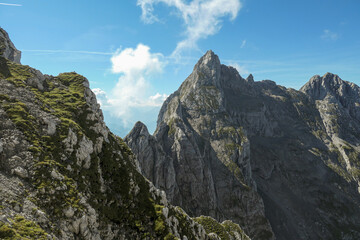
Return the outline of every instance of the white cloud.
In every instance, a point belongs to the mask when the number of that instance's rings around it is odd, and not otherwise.
[[[322,39],[335,41],[336,40],[340,37],[339,36],[338,34],[331,31],[327,29],[326,28],[323,32],[323,33],[321,37]]]
[[[168,95],[158,93],[152,96],[151,91],[152,87],[149,80],[155,75],[161,73],[165,65],[162,55],[157,53],[151,53],[149,47],[142,44],[139,44],[135,49],[131,48],[127,48],[123,50],[119,50],[111,57],[112,67],[112,72],[121,74],[116,84],[111,93],[107,93],[101,89],[98,88],[93,90],[97,97],[99,103],[102,107],[104,111],[108,111],[115,117],[122,120],[124,127],[128,127],[132,124],[139,120],[139,113],[148,111],[156,107],[157,111]]]
[[[246,44],[247,41],[245,40],[243,40],[241,44],[240,48],[244,48]]]
[[[99,88],[96,88],[91,90],[93,91],[97,98],[98,103],[102,106],[107,104],[108,102],[107,96],[106,92]]]
[[[161,106],[164,101],[165,101],[168,96],[167,94],[163,94],[157,93],[153,96],[150,96],[149,99],[149,103],[154,106]]]
[[[184,49],[189,49],[196,48],[198,40],[207,38],[208,36],[213,35],[219,31],[221,27],[221,19],[226,16],[230,16],[231,21],[235,19],[239,10],[240,10],[241,6],[240,0],[193,0],[188,3],[184,0],[138,0],[137,3],[142,9],[142,20],[146,23],[152,23],[159,20],[154,13],[154,5],[160,3],[164,3],[170,7],[175,7],[183,20],[186,28],[184,33],[185,35],[185,39],[179,42],[172,54],[173,57],[179,56]]]
[[[112,71],[115,73],[123,73],[126,75],[136,74],[137,73],[148,74],[156,72],[162,72],[162,64],[160,58],[163,58],[162,54],[154,54],[150,53],[150,49],[147,45],[139,44],[136,49],[128,48],[123,50],[119,50],[115,53],[111,59],[112,65]]]
[[[15,6],[19,7],[23,5],[19,4],[16,4],[8,3],[0,3],[0,5],[11,6]]]
[[[231,66],[235,68],[236,68],[240,75],[242,75],[244,78],[244,75],[246,75],[250,74],[248,70],[243,66],[241,66],[237,63],[233,62],[235,63],[229,63],[229,66]]]

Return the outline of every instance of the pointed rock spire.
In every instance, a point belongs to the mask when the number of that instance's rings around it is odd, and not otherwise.
[[[149,137],[150,135],[147,128],[145,124],[140,121],[136,122],[133,128],[125,138],[131,138],[135,136],[142,136]]]
[[[201,57],[195,66],[193,70],[193,79],[190,81],[195,81],[197,84],[202,85],[212,85],[216,86],[221,74],[221,64],[218,56],[211,50],[209,50]]]
[[[246,79],[247,82],[252,83],[254,82],[254,78],[252,74],[249,74],[249,75]]]
[[[195,64],[194,70],[202,70],[200,69],[207,70],[216,70],[220,69],[221,66],[220,61],[218,57],[212,50],[208,50],[199,60],[196,65]]]
[[[220,65],[220,61],[218,57],[212,50],[208,50],[203,57],[200,58],[199,63],[200,63],[209,67]]]

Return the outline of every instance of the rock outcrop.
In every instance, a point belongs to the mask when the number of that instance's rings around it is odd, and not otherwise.
[[[142,173],[159,188],[167,193],[170,202],[181,206],[192,216],[209,215],[218,220],[230,219],[239,224],[249,236],[255,239],[360,239],[360,205],[359,184],[360,154],[359,87],[352,83],[346,82],[332,74],[327,74],[322,77],[315,76],[299,91],[283,87],[270,80],[255,82],[252,75],[245,79],[241,77],[235,69],[221,64],[217,56],[209,50],[195,66],[193,71],[176,92],[169,96],[161,108],[155,133],[152,137],[143,124],[137,123],[125,140],[138,158]]]
[[[21,52],[20,51],[16,49],[14,45],[10,39],[8,34],[5,30],[0,27],[0,56],[1,56],[7,59],[16,63],[20,64],[21,54]]]
[[[94,94],[90,89],[87,79],[73,72],[61,74],[55,77],[41,74],[38,70],[14,62],[14,53],[10,54],[0,55],[0,239],[249,239],[237,224],[230,222],[205,221],[206,225],[202,225],[202,221],[190,218],[180,207],[176,207],[169,203],[164,192],[156,188],[138,172],[137,161],[122,139],[111,133],[104,123],[102,112]],[[0,38],[2,43],[8,41],[7,35],[2,34]]]

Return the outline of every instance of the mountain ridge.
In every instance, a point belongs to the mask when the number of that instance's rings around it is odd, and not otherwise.
[[[88,79],[74,72],[60,74],[56,76],[44,75],[39,71],[28,66],[21,65],[14,56],[17,51],[6,33],[0,36],[0,41],[10,43],[4,51],[7,55],[0,56],[0,220],[0,239],[249,239],[238,225],[229,221],[220,223],[210,217],[202,216],[192,219],[179,207],[174,206],[169,203],[164,192],[158,189],[138,172],[137,162],[133,154],[121,138],[111,133],[104,122],[103,115],[94,93],[90,90]]]
[[[359,183],[360,123],[358,118],[359,104],[358,88],[355,84],[343,81],[339,76],[328,73],[321,77],[316,75],[298,91],[280,86],[270,80],[254,81],[252,74],[246,79],[242,78],[235,69],[221,64],[219,59],[212,51],[208,51],[198,62],[189,76],[181,85],[164,103],[159,113],[157,128],[152,136],[147,133],[142,135],[144,126],[137,123],[132,131],[126,136],[125,141],[138,157],[142,172],[158,187],[168,193],[169,200],[181,206],[192,216],[203,214],[209,215],[217,219],[228,218],[240,224],[248,235],[255,239],[272,239],[274,235],[279,239],[319,239],[323,238],[352,239],[359,237],[360,231],[358,226],[360,209]],[[226,200],[229,196],[235,197],[237,204],[232,204]],[[255,220],[253,212],[263,217],[262,221]],[[238,193],[233,196],[237,185],[244,186],[237,189]],[[246,227],[253,226],[252,230]]]

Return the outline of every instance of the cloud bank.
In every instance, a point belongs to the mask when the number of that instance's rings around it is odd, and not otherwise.
[[[178,42],[176,47],[172,54],[173,57],[178,57],[183,50],[197,48],[197,42],[201,39],[205,39],[209,36],[217,33],[221,27],[222,18],[226,16],[230,16],[230,20],[234,20],[237,16],[238,13],[241,8],[241,4],[240,0],[193,0],[188,3],[184,0],[138,0],[137,3],[142,9],[142,14],[141,19],[146,23],[152,23],[158,21],[157,17],[154,13],[154,7],[156,4],[163,3],[170,7],[174,7],[178,11],[179,15],[183,20],[185,27],[184,33],[185,37],[182,41]]]
[[[93,90],[97,97],[99,103],[105,111],[109,111],[113,117],[121,119],[124,127],[130,127],[129,125],[140,119],[134,119],[139,112],[147,112],[152,108],[159,108],[163,102],[167,97],[167,95],[158,93],[152,96],[149,93],[151,89],[150,79],[157,74],[161,73],[166,64],[163,60],[164,57],[158,53],[151,53],[149,47],[140,43],[135,49],[131,48],[127,48],[123,50],[119,50],[111,57],[112,67],[112,73],[121,74],[112,92],[108,93],[98,88]]]

